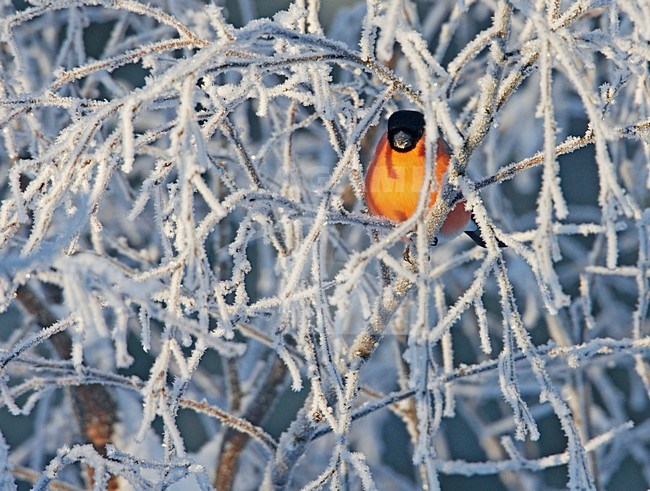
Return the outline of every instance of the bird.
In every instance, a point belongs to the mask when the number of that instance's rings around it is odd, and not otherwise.
[[[398,110],[390,116],[386,130],[377,144],[367,169],[365,179],[365,200],[371,214],[389,219],[396,222],[402,222],[409,218],[416,210],[425,174],[425,121],[422,112],[411,110]],[[482,247],[486,246],[470,213],[465,207],[465,201],[460,199],[449,213],[439,230],[434,244],[448,240],[464,232],[477,244]],[[450,150],[444,139],[438,138],[434,173],[436,188],[431,192],[429,206],[434,204],[450,162]]]

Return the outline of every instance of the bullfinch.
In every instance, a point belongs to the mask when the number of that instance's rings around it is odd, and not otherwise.
[[[425,125],[424,116],[421,112],[409,110],[398,110],[389,117],[387,130],[378,143],[367,170],[365,180],[365,197],[369,210],[373,215],[380,216],[399,222],[404,221],[412,215],[416,209],[425,174],[425,150],[424,139]],[[438,232],[437,239],[448,240],[464,232],[472,238],[480,247],[485,247],[485,243],[481,237],[469,211],[465,209],[465,201],[460,200],[450,212]],[[429,207],[435,202],[450,161],[449,147],[441,137],[437,145],[436,160],[434,172],[436,187],[431,193]]]

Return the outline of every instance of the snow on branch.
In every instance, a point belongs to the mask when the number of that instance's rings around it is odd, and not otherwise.
[[[605,489],[626,469],[639,481],[648,479],[650,372],[648,368],[650,115],[648,8],[641,1],[457,2],[370,0],[339,7],[314,0],[296,0],[280,12],[263,2],[142,2],[135,0],[64,0],[0,6],[0,362],[0,405],[10,415],[0,422],[0,487],[127,489],[323,489],[446,489],[451,475],[461,476],[469,490],[488,475],[510,489]],[[363,176],[390,115],[399,108],[422,111],[425,122],[422,189],[415,212],[400,223],[369,213]],[[485,249],[462,236],[435,246],[446,218],[456,206],[468,210]],[[433,171],[440,135],[449,147],[450,163],[443,177]],[[36,422],[24,438],[11,430],[28,418]]]

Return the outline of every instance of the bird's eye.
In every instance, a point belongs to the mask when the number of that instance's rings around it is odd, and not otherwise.
[[[392,128],[389,132],[388,137],[391,148],[398,152],[407,152],[411,150],[415,147],[422,136],[423,132],[424,131],[416,129],[403,127],[405,128]]]

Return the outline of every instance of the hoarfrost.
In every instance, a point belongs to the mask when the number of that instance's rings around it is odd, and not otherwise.
[[[156,489],[321,489],[442,489],[448,475],[468,476],[474,489],[486,474],[512,489],[537,489],[550,485],[582,490],[609,487],[623,468],[650,487],[648,413],[650,388],[648,314],[650,307],[649,91],[648,6],[638,1],[463,2],[367,1],[340,8],[315,0],[295,0],[285,11],[271,12],[262,2],[242,1],[237,15],[220,3],[64,0],[0,6],[0,242],[0,399],[9,416],[0,423],[0,487],[32,486]],[[400,224],[367,213],[363,174],[391,113],[399,108],[422,110],[425,120],[425,173],[416,213]],[[468,209],[487,248],[479,248],[463,236],[434,247],[436,235],[454,206]],[[442,180],[433,171],[439,135],[449,144],[451,161]],[[481,445],[480,456],[457,446],[459,426]],[[7,430],[34,414],[37,423],[25,439]],[[549,470],[565,465],[564,480]],[[429,208],[430,190],[438,196]]]

